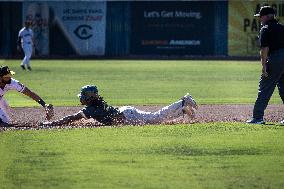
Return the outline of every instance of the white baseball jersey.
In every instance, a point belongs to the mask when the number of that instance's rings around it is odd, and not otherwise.
[[[10,122],[10,118],[8,114],[9,111],[10,113],[10,110],[9,106],[7,102],[3,97],[5,93],[9,90],[15,90],[19,92],[22,92],[25,88],[25,86],[18,81],[14,79],[11,79],[11,83],[10,84],[6,84],[4,88],[0,88],[0,117],[1,121],[6,122],[4,123],[8,123]]]
[[[21,39],[22,44],[31,44],[33,43],[32,38],[33,40],[33,33],[32,29],[24,27],[25,28],[22,28],[19,32],[18,36],[22,38]]]
[[[22,92],[25,88],[25,86],[18,81],[12,78],[11,77],[11,82],[10,84],[6,84],[4,88],[2,88],[4,89],[0,88],[0,98],[2,98],[7,91],[10,90],[17,90],[15,91]]]

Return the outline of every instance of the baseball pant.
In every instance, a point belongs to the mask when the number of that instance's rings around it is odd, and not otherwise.
[[[2,97],[0,100],[0,118],[2,122],[8,123],[10,122],[10,118],[8,114],[10,111],[10,107],[8,105],[7,101]]]
[[[22,46],[25,56],[23,60],[21,65],[25,65],[29,67],[30,65],[30,60],[32,53],[32,44],[28,43],[23,43]]]
[[[267,64],[267,70],[269,77],[263,77],[262,75],[259,83],[259,87],[258,94],[254,107],[253,114],[253,118],[259,119],[263,118],[264,114],[264,110],[265,110],[272,95],[276,86],[278,87],[279,93],[280,96],[284,104],[284,49],[276,52],[269,56],[269,60]]]
[[[125,123],[127,124],[134,125],[153,124],[157,124],[169,121],[171,121],[180,117],[183,116],[182,107],[182,100],[180,100],[155,112],[152,112],[142,111],[134,107],[128,106],[124,106],[119,108],[119,111],[123,113],[126,119]]]

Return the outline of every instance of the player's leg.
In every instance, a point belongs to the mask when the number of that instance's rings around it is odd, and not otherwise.
[[[142,115],[140,114],[142,113],[138,113],[137,109],[135,107],[129,106],[123,106],[119,108],[119,111],[122,112],[126,120],[125,121],[126,124],[133,125],[141,125],[145,124],[145,120],[144,120]]]
[[[186,114],[191,118],[194,118],[195,116],[195,111],[198,109],[197,104],[193,98],[188,94],[187,94],[179,100],[175,102],[168,106],[164,107],[158,111],[153,114],[157,117],[158,117],[158,120],[162,122],[171,121],[180,117]]]
[[[185,95],[182,99],[175,102],[168,106],[164,107],[159,110],[155,112],[151,112],[143,111],[136,109],[132,109],[132,116],[135,116],[136,121],[138,120],[139,123],[146,124],[158,124],[160,123],[172,121],[184,115],[184,108],[192,108],[197,109],[197,107],[196,103],[193,98],[189,95]],[[196,110],[190,109],[193,111],[192,113],[191,111],[190,118],[194,118],[194,111]]]
[[[21,63],[21,67],[24,71],[25,69],[26,62],[27,56],[26,57],[27,54],[27,50],[26,45],[23,44],[22,47],[22,49],[24,53],[24,57]]]
[[[126,119],[125,123],[127,124],[134,125],[155,124],[157,124],[175,119],[183,115],[182,108],[182,100],[180,100],[170,105],[163,108],[156,112],[148,112],[136,109],[136,108],[128,106],[126,106],[119,108],[120,112],[121,112],[125,115],[124,116]]]
[[[153,118],[155,118],[152,120],[157,120],[159,122],[165,122],[173,120],[178,118],[182,116],[183,116],[183,100],[179,100],[167,106],[162,108],[156,112],[152,113],[154,114]]]
[[[284,105],[284,73],[283,73],[280,79],[277,84],[278,89],[280,97],[281,97],[283,103]]]
[[[10,122],[10,118],[8,114],[9,111],[10,113],[10,109],[8,105],[8,104],[4,98],[2,96],[2,99],[0,101],[0,117],[1,121],[5,123],[9,123]]]
[[[31,70],[30,61],[30,60],[32,53],[32,45],[30,44],[28,44],[27,47],[26,62],[27,67],[30,71]]]
[[[9,120],[10,122],[8,115],[7,117],[7,113],[0,108],[0,124],[1,122],[8,123],[9,123]]]
[[[150,112],[139,110],[133,107],[127,106],[126,106],[119,108],[120,112],[122,112],[124,115],[126,119],[126,123],[129,124],[141,125],[142,124],[158,124],[164,122],[171,121],[180,117],[184,115],[184,108],[192,108],[197,109],[197,107],[196,103],[190,95],[185,95],[182,99],[175,102],[168,106],[164,107],[161,109],[155,112]],[[195,115],[192,113],[191,118]]]
[[[262,120],[264,115],[264,110],[265,110],[272,95],[276,86],[277,82],[276,78],[268,77],[264,77],[262,76],[259,83],[258,95],[254,106],[253,113],[253,118],[257,120]]]
[[[119,111],[123,113],[124,117],[126,118],[125,122],[126,124],[135,125],[154,124],[158,124],[162,122],[163,121],[160,116],[160,115],[156,113],[139,110],[134,107],[128,106],[124,106],[119,108]]]
[[[22,64],[26,66],[29,64],[29,60],[31,55],[30,52],[30,48],[28,44],[24,44],[23,47],[23,49],[25,56],[23,60],[23,63]]]
[[[280,68],[281,61],[280,56],[272,56],[269,63],[267,65],[268,77],[261,76],[259,83],[258,95],[254,106],[253,113],[253,119],[248,121],[248,123],[253,123],[255,119],[260,121],[258,122],[263,122],[264,111],[266,108],[270,99],[279,80],[280,79],[283,72]]]

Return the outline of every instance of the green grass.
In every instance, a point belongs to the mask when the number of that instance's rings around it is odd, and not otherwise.
[[[0,132],[0,189],[67,188],[156,188],[187,188],[283,188],[284,182],[284,127],[270,125],[266,126],[250,125],[239,123],[211,123],[203,124],[165,126],[121,127],[105,127],[89,129],[36,130]],[[32,60],[33,72],[27,72],[20,70],[19,64],[20,60],[1,60],[1,65],[6,64],[16,72],[15,78],[36,92],[48,102],[58,106],[72,106],[80,104],[76,96],[83,85],[90,84],[96,84],[99,88],[100,92],[110,104],[116,105],[135,104],[167,104],[174,101],[189,92],[202,104],[237,104],[254,103],[257,94],[258,82],[261,68],[259,62],[231,61],[130,61],[99,60],[93,61]],[[37,103],[16,92],[10,92],[5,95],[11,106],[38,106]],[[270,103],[281,103],[276,91]]]
[[[204,124],[165,126],[124,127],[116,128],[74,129],[55,130],[13,131],[0,133],[0,149],[1,153],[0,164],[0,188],[20,188],[24,189],[43,188],[75,188],[153,188],[158,189],[171,188],[219,188],[284,188],[284,127],[274,126],[255,126],[236,123],[211,123]]]
[[[98,86],[101,95],[112,105],[129,105],[133,104],[137,105],[148,104],[168,104],[176,100],[188,92],[194,96],[200,104],[235,104],[254,103],[258,87],[258,83],[261,67],[258,61],[253,62],[243,61],[168,61],[164,60],[158,61],[141,61],[133,60],[129,61],[119,60],[39,60],[32,60],[33,72],[28,72],[22,71],[19,66],[21,60],[2,60],[0,63],[9,65],[17,73],[14,77],[36,92],[49,103],[52,103],[57,106],[71,106],[78,105],[79,102],[76,96],[79,92],[82,86],[88,84],[94,84]],[[16,92],[9,92],[6,96],[11,106],[38,106],[37,103],[30,100]],[[281,102],[277,89],[270,102],[275,104]]]

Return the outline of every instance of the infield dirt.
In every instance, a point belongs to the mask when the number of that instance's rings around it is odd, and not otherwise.
[[[182,118],[173,122],[167,123],[168,124],[191,123],[196,123],[219,122],[244,122],[252,116],[253,105],[200,105],[198,110],[196,114],[196,118],[192,120],[189,120],[186,115]],[[45,117],[44,108],[28,108],[12,108],[10,116],[11,114],[12,123],[17,124],[17,127],[37,128],[40,122],[44,121]],[[268,122],[278,122],[284,119],[284,105],[269,105],[265,112],[265,120]],[[79,111],[83,107],[55,107],[55,115],[53,120],[58,119],[70,114],[73,114]],[[88,120],[83,120],[75,122],[69,126],[73,127],[93,127],[100,126],[100,124],[92,119]],[[151,112],[158,110],[162,106],[135,106],[142,110],[153,111]]]

